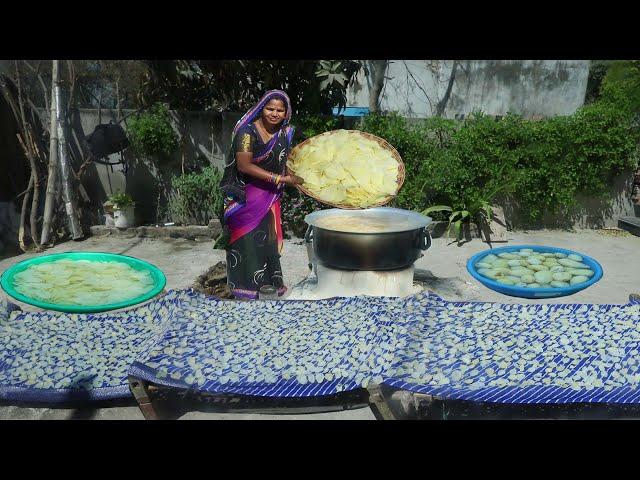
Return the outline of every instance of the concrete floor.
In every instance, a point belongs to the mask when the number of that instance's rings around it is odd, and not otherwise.
[[[466,270],[466,262],[473,255],[486,249],[488,245],[476,239],[459,247],[442,238],[434,239],[433,244],[424,257],[416,262],[416,268],[426,269],[432,273],[435,278],[426,282],[430,288],[448,300],[467,300],[488,301],[504,303],[602,303],[626,304],[630,293],[640,293],[640,238],[629,234],[622,236],[613,236],[606,231],[580,230],[572,232],[549,230],[530,232],[508,232],[508,243],[494,243],[493,247],[520,245],[546,245],[578,251],[597,260],[603,268],[604,276],[599,282],[588,288],[571,296],[555,299],[526,299],[506,296],[485,287],[470,276]]]
[[[601,281],[589,288],[570,297],[552,300],[529,300],[505,296],[482,286],[466,272],[466,262],[470,256],[487,248],[487,244],[475,239],[460,246],[444,238],[434,239],[432,246],[416,264],[416,276],[432,290],[449,300],[472,300],[511,303],[626,303],[630,293],[640,293],[640,236],[614,236],[602,231],[582,230],[571,232],[547,230],[531,232],[508,232],[508,243],[493,245],[547,245],[576,250],[598,260],[606,273]],[[109,236],[95,236],[79,242],[67,242],[50,249],[46,253],[56,253],[72,251],[95,251],[116,253],[134,256],[157,265],[167,276],[167,289],[189,288],[198,275],[217,262],[225,259],[225,251],[212,249],[212,242],[198,242],[182,239],[117,238]],[[134,402],[117,404],[83,408],[56,408],[0,404],[0,419],[60,419],[81,418],[104,419],[143,419]],[[269,415],[236,413],[187,412],[180,419],[374,419],[372,412],[366,408],[353,410],[302,415]],[[286,240],[282,263],[286,285],[295,285],[308,275],[306,248],[301,240]],[[33,253],[0,260],[0,273],[15,263],[33,257]],[[23,310],[37,310],[29,305],[19,304]]]

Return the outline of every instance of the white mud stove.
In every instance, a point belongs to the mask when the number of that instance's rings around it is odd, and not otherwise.
[[[304,218],[308,226],[305,239],[311,273],[309,277],[294,287],[286,299],[319,299],[335,297],[347,297],[363,295],[374,296],[404,297],[421,291],[422,287],[414,283],[414,263],[431,245],[431,238],[426,227],[432,220],[424,215],[401,209],[386,207],[378,207],[362,210],[344,210],[335,208],[313,212]],[[348,231],[330,229],[322,219],[342,216],[353,220],[354,215],[375,221],[379,226],[388,224],[390,228],[375,233]]]

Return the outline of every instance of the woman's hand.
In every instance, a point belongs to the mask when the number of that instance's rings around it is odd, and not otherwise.
[[[291,174],[282,177],[282,182],[286,184],[294,186],[299,185],[304,183],[304,179],[298,176]]]

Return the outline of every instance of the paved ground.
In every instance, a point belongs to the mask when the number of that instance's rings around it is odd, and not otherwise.
[[[555,231],[509,232],[507,245],[525,244],[538,245],[549,245],[576,250],[597,259],[603,267],[605,274],[600,282],[582,292],[561,300],[530,300],[508,297],[488,289],[477,282],[466,273],[466,261],[472,255],[488,247],[477,238],[459,247],[444,238],[434,239],[432,247],[416,263],[416,276],[437,293],[449,300],[472,300],[535,303],[564,301],[574,303],[627,303],[629,293],[640,293],[640,237],[607,235],[598,231],[579,230],[574,232]],[[197,276],[225,257],[224,251],[212,249],[212,243],[178,239],[117,238],[105,236],[92,237],[80,242],[67,242],[50,249],[47,253],[74,251],[99,251],[131,255],[152,263],[159,267],[167,276],[167,289],[189,288]],[[8,405],[0,405],[0,419],[57,419],[80,418],[109,419],[142,419],[141,415],[135,404],[120,403],[92,408],[74,409]],[[297,419],[374,419],[370,409],[363,409],[303,415],[267,415],[234,413],[187,412],[180,419]],[[300,240],[287,240],[282,261],[286,284],[295,285],[308,275],[306,248]],[[13,264],[33,256],[32,253],[0,260],[0,273]],[[29,305],[19,304],[25,310],[34,310]]]
[[[433,290],[450,300],[475,300],[508,303],[627,303],[629,293],[640,293],[640,237],[626,235],[622,237],[605,234],[606,231],[580,230],[572,232],[545,230],[532,232],[508,232],[508,242],[501,244],[495,243],[493,247],[517,245],[544,245],[575,250],[596,259],[602,266],[604,275],[600,282],[587,289],[562,299],[532,300],[506,296],[485,287],[470,276],[466,270],[466,262],[474,254],[486,249],[488,245],[476,239],[459,247],[447,244],[451,241],[442,238],[434,239],[432,247],[416,264],[416,268],[429,270],[435,278],[427,282]]]

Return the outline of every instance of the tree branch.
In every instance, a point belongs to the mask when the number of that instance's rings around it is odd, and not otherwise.
[[[416,85],[424,94],[429,104],[431,112],[432,115],[433,113],[433,104],[429,96],[426,91],[426,89],[421,86],[409,68],[409,67],[404,59],[403,63],[409,75],[416,84]]]
[[[37,67],[33,67],[27,60],[23,60],[23,62],[36,76],[43,90],[45,105],[45,110],[49,113],[49,102],[46,84],[40,73],[40,69],[41,61],[42,60],[38,61]]]
[[[73,60],[68,60],[67,65],[69,73],[70,83],[70,90],[67,109],[67,116],[69,116],[74,99],[76,81],[75,70],[73,63]]]
[[[36,149],[24,111],[24,104],[22,96],[21,79],[21,75],[19,67],[19,63],[16,59],[15,63],[16,73],[16,79],[18,91],[18,98],[20,114],[22,122],[22,132],[23,138],[18,134],[17,136],[28,160],[30,164],[34,187],[30,215],[30,227],[32,240],[38,250],[40,247],[37,232],[37,210],[39,202],[39,188],[40,184],[37,166],[35,159]]]
[[[54,211],[59,197],[59,193],[57,189],[58,165],[58,135],[56,109],[55,83],[59,76],[59,60],[52,60],[52,72],[51,103],[49,113],[49,147],[48,170],[47,186],[45,196],[45,200],[42,231],[41,232],[41,245],[48,245],[53,222],[55,220]]]
[[[20,223],[18,235],[19,246],[24,252],[28,251],[25,244],[24,239],[25,226],[26,218],[26,211],[29,197],[29,193],[33,190],[34,179],[33,172],[31,172],[28,188],[26,192],[27,193],[23,199],[22,204],[21,210]]]
[[[37,209],[39,197],[39,182],[34,160],[32,162],[32,154],[19,134],[16,134],[18,140],[24,151],[26,156],[30,159],[31,169],[31,174],[29,186],[33,191],[30,214],[30,227],[32,240],[38,250],[40,249],[40,245],[37,239]],[[28,195],[23,200],[23,204],[22,213],[26,214],[26,203]],[[24,237],[20,241],[22,246],[24,244]]]

